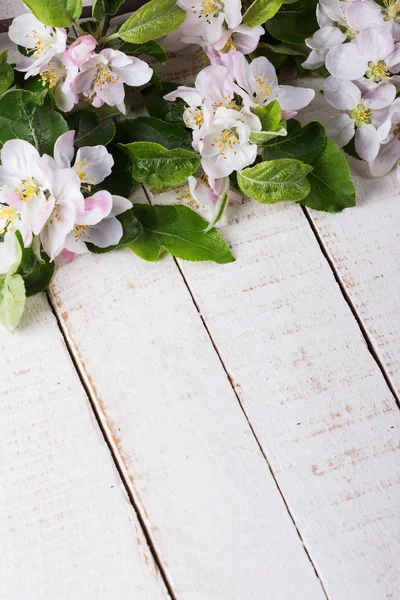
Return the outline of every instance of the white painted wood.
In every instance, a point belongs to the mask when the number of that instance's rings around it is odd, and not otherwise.
[[[366,347],[357,324],[334,279],[301,208],[293,205],[262,206],[253,201],[228,209],[226,224],[222,231],[237,257],[236,264],[219,267],[212,264],[180,263],[183,272],[248,416],[265,451],[312,559],[321,577],[330,600],[375,600],[379,598],[397,598],[400,593],[398,562],[400,525],[399,444],[400,413],[379,369]],[[172,202],[175,194],[166,193],[156,196],[156,202]]]
[[[400,396],[400,247],[400,185],[394,173],[382,178],[371,178],[366,164],[351,158],[352,174],[358,197],[357,206],[335,216],[315,211],[309,211],[323,243],[347,292],[392,383]],[[303,121],[317,119],[326,123],[330,115],[336,114],[334,109],[329,109],[324,99],[318,91],[321,87],[321,81],[306,80],[307,85],[311,84],[317,91],[316,97],[310,108],[304,111]]]
[[[1,383],[0,456],[0,517],[1,525],[0,548],[0,597],[5,600],[167,600],[167,595],[138,522],[87,400],[46,299],[41,295],[28,300],[26,313],[18,330],[12,333],[0,329],[0,379]]]
[[[178,600],[321,600],[325,596],[265,461],[253,436],[184,283],[172,259],[167,258],[155,264],[142,262],[127,249],[105,255],[84,257],[58,270],[51,289],[69,339],[89,385],[141,509],[162,562],[166,568]],[[143,191],[139,188],[134,201],[143,201]]]

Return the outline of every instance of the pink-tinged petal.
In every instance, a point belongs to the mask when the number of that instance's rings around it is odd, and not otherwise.
[[[381,146],[379,152],[377,156],[369,165],[371,173],[374,176],[380,177],[386,174],[393,168],[397,161],[400,157],[400,142],[395,136],[390,142],[386,144]]]
[[[60,83],[55,87],[53,91],[54,97],[56,104],[60,111],[65,112],[70,112],[79,101],[79,96],[72,91],[71,88],[67,89]]]
[[[326,52],[322,51],[312,50],[306,60],[302,64],[303,68],[311,70],[316,69],[324,65],[325,61]]]
[[[0,191],[0,202],[6,204],[11,207],[17,210],[21,211],[24,207],[24,203],[19,196],[14,190],[15,188],[11,188],[4,186]]]
[[[214,16],[210,18],[209,23],[206,24],[203,29],[203,38],[207,44],[212,45],[218,41],[221,36],[222,29],[224,21],[224,15],[221,11],[218,16]]]
[[[92,98],[91,102],[92,106],[96,108],[100,108],[105,104],[103,100],[102,100],[96,95],[95,94]]]
[[[128,85],[137,87],[145,84],[149,82],[153,74],[153,71],[146,62],[135,57],[130,57],[131,61],[128,65],[119,67],[113,66],[112,71],[119,76],[122,82]]]
[[[342,4],[336,0],[320,0],[320,6],[323,11],[327,14],[329,18],[336,22],[339,22],[343,20],[344,14],[342,8]]]
[[[327,50],[332,47],[339,45],[346,41],[346,35],[337,27],[331,27],[323,27],[305,41],[308,47],[314,50]]]
[[[112,198],[113,202],[111,210],[107,218],[117,216],[123,213],[132,208],[132,202],[127,199],[123,197],[117,195],[113,195]]]
[[[110,193],[105,190],[103,190],[96,193],[91,197],[85,199],[85,214],[77,217],[76,222],[79,225],[95,225],[105,218],[109,216],[113,203],[113,199]]]
[[[91,55],[97,45],[97,40],[93,36],[89,35],[85,35],[80,37],[74,42],[70,45],[67,51],[68,56],[74,65],[78,67],[82,66],[85,62]]]
[[[102,86],[104,85],[97,83],[95,84],[95,88],[97,96],[107,104],[113,106],[123,103],[125,96],[124,84],[120,81]]]
[[[360,0],[352,3],[348,8],[346,12],[346,19],[349,26],[356,31],[360,31],[374,25],[383,25],[383,16],[380,7],[374,2],[369,2],[364,0]]]
[[[361,93],[358,87],[350,81],[337,78],[331,76],[326,79],[324,83],[324,95],[328,103],[335,108],[339,110],[351,110],[359,104],[361,100]]]
[[[392,21],[389,22],[389,28],[395,42],[399,41],[400,39],[400,24],[392,20]]]
[[[356,44],[352,43],[348,43],[331,48],[326,55],[325,64],[331,75],[342,79],[355,80],[361,78],[365,73],[368,67],[368,60],[360,55]]]
[[[58,166],[62,168],[69,168],[71,164],[75,152],[74,148],[74,144],[75,130],[71,130],[60,136],[56,141],[54,148],[54,158]]]
[[[90,69],[83,71],[77,75],[76,79],[72,82],[71,87],[72,91],[77,94],[85,93],[89,93],[93,87],[95,81],[96,73],[95,69]]]
[[[379,62],[377,61],[386,59],[394,52],[394,42],[390,31],[386,28],[379,26],[375,26],[362,30],[357,39],[356,44],[358,48],[360,56],[361,56],[368,61]]]
[[[277,99],[283,111],[296,111],[301,109],[310,104],[315,96],[315,92],[313,89],[289,86],[284,85],[278,87],[275,91]]]
[[[183,99],[188,105],[190,107],[194,108],[199,106],[202,104],[202,100],[201,96],[198,91],[194,88],[183,86],[179,86],[176,90],[164,96],[164,99],[168,101],[174,101],[178,98]]]
[[[353,121],[348,114],[343,114],[332,118],[329,121],[326,128],[327,135],[336,142],[339,147],[345,146],[353,138],[355,131],[355,126]]]
[[[386,63],[390,69],[391,73],[398,73],[400,70],[400,42],[395,44],[394,50],[392,54],[386,59]]]
[[[231,0],[224,3],[224,9],[225,19],[229,28],[232,29],[236,27],[240,24],[242,20],[241,9],[241,0]]]
[[[90,241],[86,233],[88,230],[83,231],[80,229],[74,228],[66,237],[64,243],[64,248],[58,256],[60,259],[62,252],[69,252],[72,256],[85,254],[89,252],[85,242],[85,240]]]
[[[114,164],[114,160],[112,156],[104,146],[98,145],[100,146],[87,147],[83,147],[78,150],[74,167],[75,170],[82,182],[96,185],[100,183],[111,174],[112,168]]]
[[[392,104],[396,96],[396,89],[394,85],[389,83],[383,83],[374,90],[369,92],[363,97],[363,101],[365,105],[374,110],[382,109],[387,107]]]
[[[60,253],[58,256],[58,258],[61,262],[65,264],[69,264],[75,259],[76,255],[75,253],[68,250],[69,249],[64,248]]]
[[[8,172],[13,173],[22,179],[32,174],[31,173],[32,159],[35,157],[39,157],[39,153],[33,145],[23,140],[17,139],[6,141],[1,150],[1,161],[3,166]]]
[[[218,200],[218,195],[207,184],[193,176],[188,177],[188,181],[190,192],[195,201],[202,207],[214,207]]]
[[[360,158],[369,162],[374,160],[378,153],[380,148],[380,144],[378,136],[377,131],[372,124],[367,124],[356,129],[355,140],[355,148]]]
[[[246,55],[252,53],[258,46],[260,38],[264,33],[264,30],[262,26],[252,27],[246,26],[248,25],[241,24],[233,31],[232,36],[232,40],[234,45],[238,51]]]
[[[100,248],[117,245],[120,241],[123,235],[123,228],[120,222],[116,218],[112,217],[104,220],[95,227],[89,228],[90,242]]]

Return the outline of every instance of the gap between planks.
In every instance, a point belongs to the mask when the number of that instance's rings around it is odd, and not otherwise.
[[[386,371],[385,367],[380,358],[378,353],[375,348],[360,315],[358,314],[357,309],[352,300],[340,276],[340,274],[329,254],[329,252],[307,208],[306,207],[302,207],[303,212],[318,243],[322,253],[324,256],[332,272],[336,282],[358,325],[370,353],[378,366],[387,385],[394,398],[395,402],[400,410],[400,398],[390,378],[390,376]]]
[[[51,310],[54,316],[72,362],[81,383],[85,391],[90,405],[102,435],[109,450],[113,461],[131,504],[135,512],[154,561],[162,579],[171,600],[177,600],[171,583],[156,549],[155,545],[140,509],[140,503],[134,496],[129,480],[129,476],[119,454],[118,448],[111,431],[108,426],[106,420],[102,418],[102,411],[98,405],[95,391],[85,371],[83,363],[81,365],[75,355],[74,348],[74,344],[60,318],[50,292],[46,291],[45,293]],[[76,355],[79,356],[77,351]]]

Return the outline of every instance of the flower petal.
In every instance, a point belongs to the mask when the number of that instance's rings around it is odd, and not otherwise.
[[[87,147],[83,147],[78,150],[74,167],[75,172],[78,174],[82,182],[96,185],[100,183],[111,174],[112,168],[114,164],[114,160],[112,156],[104,146],[98,145],[100,146]]]
[[[377,156],[369,165],[371,173],[374,176],[380,177],[388,173],[392,169],[396,162],[400,157],[400,142],[395,136],[390,142],[386,144],[381,146],[379,152]]]
[[[368,60],[359,54],[357,45],[353,43],[349,43],[331,48],[327,53],[325,61],[326,67],[330,73],[332,75],[339,78],[353,80],[358,79],[364,75],[368,67]]]
[[[377,61],[387,59],[393,52],[395,48],[392,36],[388,29],[380,26],[374,26],[366,29],[362,30],[357,39],[356,44],[358,48],[360,56],[368,61],[379,62]]]
[[[380,149],[380,144],[377,131],[372,124],[365,124],[358,128],[357,128],[355,136],[355,148],[359,156],[364,160],[369,162],[375,159]]]
[[[396,96],[396,87],[392,84],[388,83],[384,83],[380,85],[375,89],[369,92],[363,97],[363,101],[365,105],[374,110],[382,109],[387,107],[391,105],[394,100]]]
[[[327,135],[334,140],[339,147],[343,147],[353,138],[355,131],[355,126],[353,121],[348,114],[341,114],[329,120],[326,129]]]
[[[74,146],[75,130],[71,130],[60,136],[56,141],[54,148],[54,158],[58,166],[62,168],[69,168],[73,159],[75,151]]]
[[[335,108],[339,110],[352,110],[360,103],[361,97],[361,93],[358,87],[353,83],[347,80],[337,78],[331,76],[326,79],[324,83],[324,95],[328,103]]]
[[[113,195],[112,198],[113,202],[111,210],[107,218],[117,216],[123,213],[132,208],[132,203],[127,199],[123,197],[117,195]]]
[[[109,246],[113,246],[119,243],[123,235],[123,229],[122,225],[115,217],[111,217],[100,222],[96,227],[89,228],[90,234],[90,242],[100,248],[105,248]]]

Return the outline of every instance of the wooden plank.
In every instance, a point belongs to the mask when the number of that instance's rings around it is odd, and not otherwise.
[[[12,333],[0,329],[1,418],[0,423],[1,452],[0,457],[0,516],[2,527],[0,542],[0,597],[8,600],[99,599],[119,599],[164,600],[168,597],[134,512],[88,402],[45,296],[40,295],[28,300],[27,310],[19,329]]]
[[[397,557],[400,548],[399,411],[379,369],[367,348],[358,326],[340,290],[300,207],[293,205],[262,206],[253,201],[229,207],[222,231],[237,257],[236,264],[219,267],[212,264],[181,263],[181,268],[238,396],[263,447],[330,600],[396,598],[400,595],[400,576]],[[174,193],[168,192],[154,198],[160,203],[175,201]]]
[[[124,469],[132,491],[142,511],[161,560],[165,566],[178,599],[202,600],[206,599],[254,599],[325,599],[324,594],[264,459],[248,425],[185,285],[172,259],[168,258],[158,263],[145,263],[126,249],[105,255],[85,256],[58,270],[51,291],[67,335]],[[143,201],[143,191],[139,188],[134,201]]]
[[[400,209],[399,195],[400,189],[394,172],[383,178],[371,178],[366,164],[350,158],[353,179],[357,190],[358,198],[357,206],[337,215],[332,215],[309,210],[312,221],[342,283],[393,386],[400,398],[400,303],[399,299],[400,285]],[[307,81],[307,85],[314,85],[317,91],[316,98],[310,108],[304,111],[303,121],[318,119],[326,123],[330,115],[336,114],[334,109],[327,109],[327,104],[318,92],[321,87],[321,81]]]

